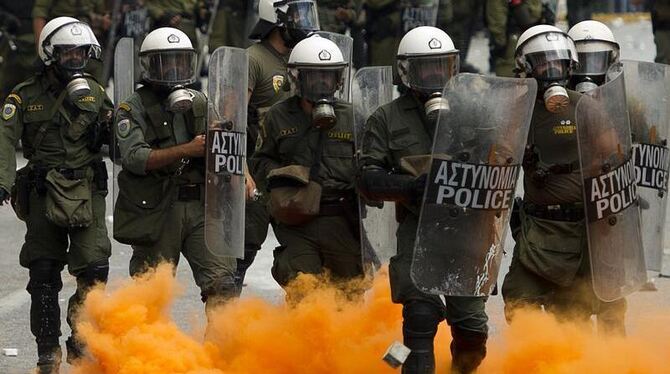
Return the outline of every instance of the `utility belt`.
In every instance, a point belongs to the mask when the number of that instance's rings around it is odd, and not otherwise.
[[[550,205],[541,205],[523,201],[522,204],[522,208],[526,214],[537,218],[556,221],[577,222],[583,220],[585,216],[583,203],[556,204]]]
[[[177,201],[187,202],[190,201],[202,201],[204,197],[204,184],[187,184],[183,185],[177,186]]]
[[[106,165],[103,161],[92,161],[89,165],[81,168],[64,168],[60,167],[52,168],[37,164],[30,167],[27,175],[28,177],[26,182],[30,183],[30,186],[35,188],[36,192],[40,195],[46,194],[46,177],[50,170],[55,170],[66,179],[71,180],[78,180],[86,178],[89,166],[94,172],[93,183],[98,191],[107,191],[107,183],[108,177]]]
[[[319,212],[319,216],[329,216],[348,215],[353,211],[355,211],[355,203],[356,201],[354,192],[350,190],[338,190],[327,188],[323,188]]]

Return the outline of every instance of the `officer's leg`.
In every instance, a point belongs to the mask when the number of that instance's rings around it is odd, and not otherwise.
[[[71,364],[83,356],[83,343],[77,338],[76,327],[76,316],[88,293],[94,285],[101,283],[106,284],[108,278],[109,268],[109,264],[107,258],[90,264],[87,267],[74,273],[77,283],[77,288],[75,292],[69,299],[67,313],[67,322],[71,329],[72,335],[66,340],[67,356],[67,362]]]
[[[224,256],[221,252],[222,248],[208,248],[205,242],[204,221],[204,212],[200,201],[187,202],[187,225],[184,229],[185,233],[183,253],[192,270],[196,284],[201,289],[201,297],[206,306],[207,311],[237,295],[234,279],[236,262],[234,257]]]
[[[323,266],[330,271],[335,279],[346,280],[363,276],[361,248],[359,238],[355,235],[350,223],[344,216],[331,216],[329,217],[323,217],[319,219],[319,243],[323,259]]]
[[[248,201],[246,206],[245,217],[245,232],[244,259],[237,259],[237,269],[235,279],[240,293],[241,291],[248,268],[252,265],[257,253],[260,249],[267,236],[270,217],[265,205],[263,202],[255,201]]]
[[[60,329],[60,309],[58,301],[58,294],[62,287],[62,283],[60,274],[67,260],[66,253],[68,243],[66,230],[55,225],[46,219],[45,210],[45,199],[33,190],[30,195],[29,204],[29,214],[26,224],[27,230],[24,243],[20,255],[20,265],[29,269],[29,279],[27,290],[31,296],[30,319],[31,331],[36,339],[38,355],[38,368],[40,373],[49,373],[53,370],[57,370],[61,360],[61,350],[59,345]]]
[[[509,270],[504,279],[502,287],[502,294],[504,302],[504,311],[507,322],[511,323],[515,310],[522,308],[535,308],[540,309],[545,300],[555,287],[549,282],[529,270],[520,262],[519,257],[520,246],[518,241],[514,248],[513,256]]]
[[[598,333],[602,335],[609,335],[624,336],[626,335],[625,322],[625,316],[627,308],[627,300],[624,298],[611,302],[606,302],[598,301],[598,307],[596,312]]]
[[[76,315],[87,294],[94,285],[100,283],[105,284],[108,278],[109,268],[108,258],[111,254],[111,243],[108,236],[105,219],[105,201],[106,191],[94,191],[93,196],[93,205],[94,221],[87,229],[70,230],[70,250],[68,256],[68,268],[70,273],[77,278],[77,290],[69,299],[67,314],[67,321],[73,333],[66,341],[67,355],[67,362],[71,363],[81,357],[83,353],[83,346],[76,336]]]
[[[400,226],[398,232],[398,254],[390,259],[389,273],[393,303],[403,303],[403,340],[405,345],[412,350],[402,367],[402,373],[433,373],[435,369],[435,363],[433,342],[439,322],[444,319],[444,303],[436,296],[423,293],[416,288],[410,277],[410,273],[417,220],[415,216],[409,216]]]
[[[666,64],[670,64],[670,30],[664,29],[656,29],[654,36],[657,52],[655,60],[656,62]]]
[[[173,265],[176,270],[179,261],[182,248],[182,220],[185,213],[185,202],[178,201],[170,208],[170,212],[166,215],[163,230],[157,242],[151,245],[139,246],[132,246],[133,250],[129,265],[129,271],[131,278],[140,275],[154,268],[163,262],[167,262]]]
[[[486,344],[488,333],[488,328],[487,326],[488,318],[485,311],[485,304],[486,298],[482,297],[446,297],[446,317],[447,321],[451,327],[452,339],[451,345],[452,365],[452,373],[457,374],[474,372],[486,355]]]
[[[273,278],[283,287],[287,286],[291,280],[295,279],[299,273],[314,274],[320,274],[322,271],[322,261],[317,240],[318,236],[318,226],[316,222],[321,218],[319,216],[312,221],[306,224],[299,226],[289,226],[278,224],[275,233],[281,246],[275,249],[272,270]],[[299,295],[287,295],[287,299],[294,301],[299,301]]]
[[[59,343],[60,332],[60,308],[58,302],[58,294],[62,287],[61,272],[64,266],[62,262],[46,259],[33,261],[29,267],[29,279],[27,290],[31,296],[30,320],[31,331],[36,339],[38,354],[38,365],[39,373],[46,373],[57,372],[61,359],[61,351]]]

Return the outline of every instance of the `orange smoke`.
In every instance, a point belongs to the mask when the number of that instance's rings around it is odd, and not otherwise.
[[[350,302],[338,291],[317,277],[301,276],[292,287],[305,296],[296,306],[274,305],[257,298],[248,298],[234,301],[216,311],[211,317],[206,340],[184,332],[169,318],[169,307],[179,290],[170,267],[165,264],[146,277],[130,281],[108,294],[101,290],[94,290],[86,300],[79,327],[91,355],[73,370],[73,374],[148,374],[181,373],[198,374],[233,373],[394,373],[380,358],[392,341],[401,339],[401,307],[391,303],[387,275],[383,274],[377,278],[362,302]],[[659,314],[656,318],[629,316],[637,319],[636,328],[628,338],[600,338],[573,325],[560,323],[550,316],[537,312],[522,311],[518,313],[514,323],[489,340],[488,355],[479,373],[670,373],[670,367],[664,362],[670,355],[670,314]],[[449,330],[442,323],[436,344],[439,372],[447,372],[449,365]]]

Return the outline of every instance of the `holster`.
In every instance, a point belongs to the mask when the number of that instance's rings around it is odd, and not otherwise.
[[[10,201],[13,209],[16,215],[16,217],[25,222],[29,214],[29,201],[30,195],[33,185],[30,175],[30,168],[27,166],[17,170],[15,182],[11,189],[10,193],[11,197]]]

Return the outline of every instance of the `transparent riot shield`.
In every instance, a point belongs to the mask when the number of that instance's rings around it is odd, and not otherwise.
[[[402,0],[402,10],[401,14],[402,30],[403,34],[404,34],[413,29],[420,26],[435,26],[437,22],[439,4],[439,0]]]
[[[395,218],[395,204],[388,202],[367,202],[359,198],[361,245],[363,255],[364,269],[370,269],[369,265],[373,266],[375,270],[380,268],[382,264],[387,263],[396,251],[396,244],[395,235],[398,225]],[[362,147],[362,137],[366,130],[367,119],[381,106],[391,101],[393,93],[392,71],[390,66],[379,66],[377,67],[365,67],[357,71],[352,82],[352,92],[354,115],[354,137],[356,148],[356,154],[359,155]]]
[[[454,296],[485,296],[490,294],[495,284],[500,266],[505,234],[509,219],[536,96],[537,86],[535,80],[488,77],[471,74],[458,74],[449,81],[442,96],[450,108],[440,112],[436,129],[426,188],[420,215],[411,269],[412,280],[419,289],[427,293]]]
[[[345,70],[343,76],[343,86],[338,95],[338,98],[346,102],[350,102],[351,80],[351,72],[353,52],[353,40],[351,37],[341,34],[332,32],[318,31],[317,34],[335,43],[339,48],[342,53],[344,60],[348,62],[348,66]]]
[[[614,301],[638,290],[646,281],[646,271],[642,245],[636,181],[631,134],[627,109],[623,74],[619,74],[605,84],[586,93],[577,104],[576,115],[580,165],[583,182],[584,201],[590,262],[595,293],[602,301]]]
[[[246,161],[246,130],[247,118],[246,103],[248,84],[248,58],[246,50],[232,47],[220,47],[211,54],[209,65],[208,88],[208,124],[206,140],[205,231],[205,240],[208,250],[230,257],[243,258],[244,250],[245,175]]]
[[[667,144],[670,133],[670,65],[636,61],[623,61],[611,68],[609,74],[614,75],[623,69],[625,80],[626,95],[634,152],[633,152],[640,204],[642,239],[647,269],[653,271],[660,272],[662,264],[665,220],[666,214],[670,157]]]
[[[125,37],[120,39],[115,48],[114,55],[114,105],[116,111],[122,102],[134,93],[135,86],[134,73],[134,39],[129,37]],[[112,131],[112,140],[110,146],[110,157],[113,163],[113,204],[115,204],[119,192],[118,181],[118,176],[122,169],[120,153],[116,139],[116,131]]]

